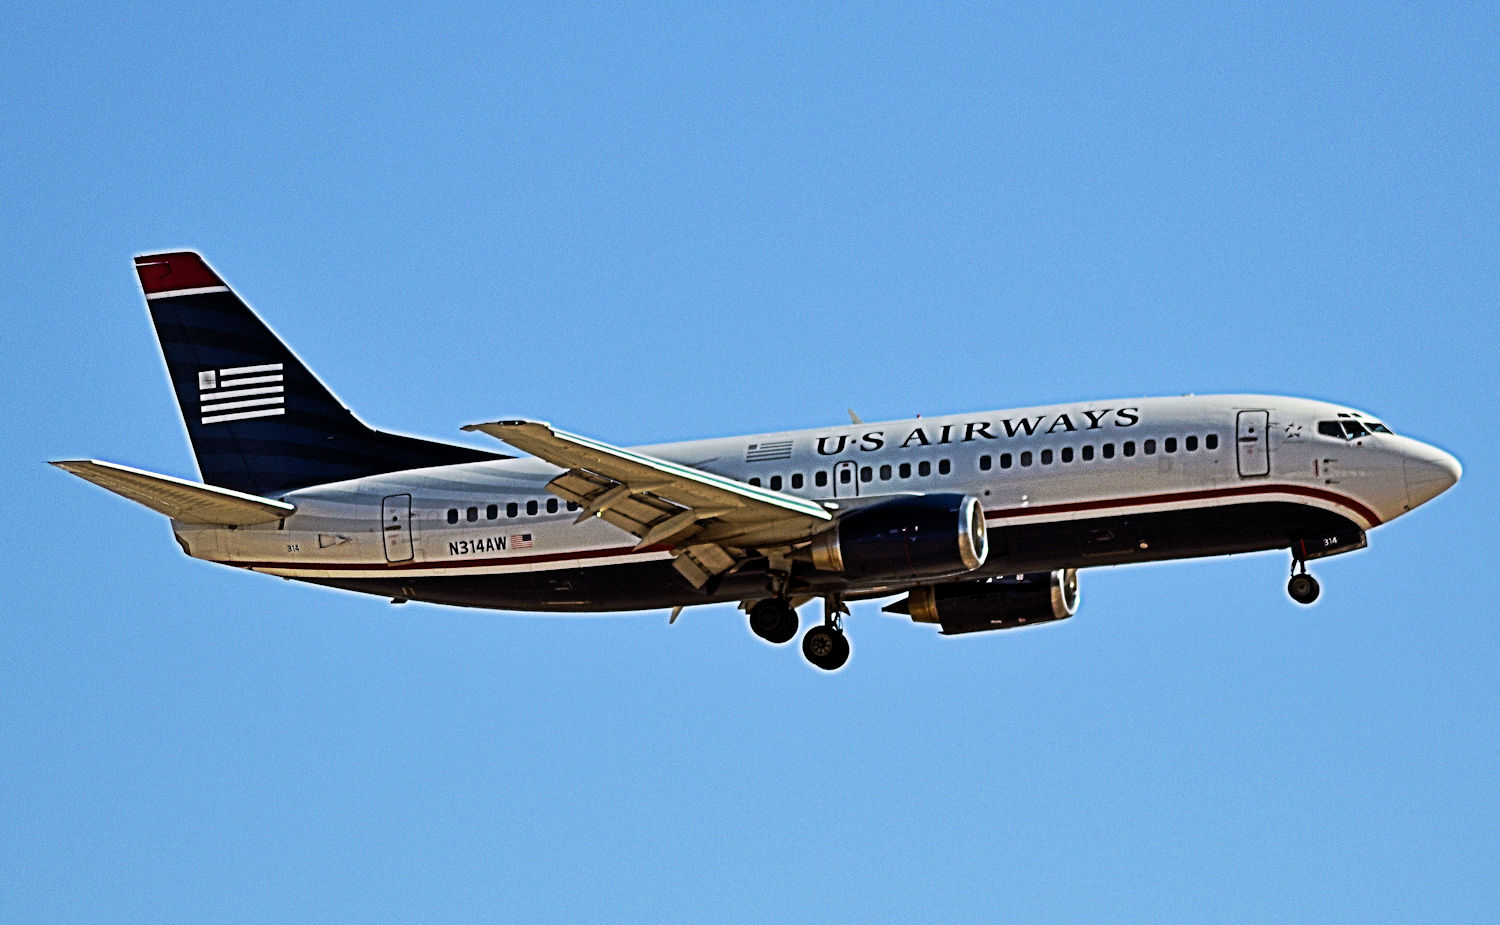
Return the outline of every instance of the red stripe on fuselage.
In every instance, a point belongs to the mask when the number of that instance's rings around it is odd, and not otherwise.
[[[1172,504],[1223,498],[1270,494],[1288,494],[1324,500],[1352,510],[1373,527],[1382,523],[1381,518],[1367,506],[1349,497],[1328,490],[1296,485],[1256,485],[1225,488],[1053,504],[991,510],[986,513],[986,520],[996,520],[1159,504]]]

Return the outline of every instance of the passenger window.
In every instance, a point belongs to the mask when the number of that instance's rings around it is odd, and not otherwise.
[[[761,487],[762,483],[760,477],[753,477],[748,480],[750,485],[757,487]]]
[[[546,503],[546,509],[548,514],[555,514],[558,510],[558,499],[554,498],[549,498]]]
[[[489,504],[486,509],[486,519],[491,520],[497,519],[498,515],[498,506],[494,504]]]
[[[1105,443],[1102,448],[1102,454],[1104,459],[1112,459],[1115,455],[1115,447],[1113,443]]]
[[[790,485],[793,490],[799,490],[803,488],[804,484],[804,476],[800,473],[794,473],[790,479]]]
[[[1064,447],[1061,451],[1061,463],[1069,463],[1073,462],[1074,456],[1074,449],[1071,447]]]
[[[912,468],[910,463],[901,463],[898,472],[900,478],[905,479],[910,478],[912,474]]]
[[[1195,435],[1191,435],[1186,437],[1184,442],[1185,450],[1189,452],[1193,452],[1197,450],[1198,446],[1198,439]]]
[[[1028,467],[1032,465],[1033,455],[1031,451],[1023,451],[1020,455],[1020,465],[1023,467]]]
[[[928,477],[931,473],[931,465],[930,461],[921,461],[918,465],[918,475],[921,477]]]
[[[1144,455],[1154,455],[1156,451],[1156,441],[1153,439],[1148,439],[1144,441],[1143,448]]]
[[[478,519],[478,508],[472,506],[467,509],[466,518],[468,522],[476,522]]]
[[[566,503],[566,510],[570,512],[577,511],[579,508],[579,506],[576,502],[570,501]]]
[[[1014,460],[1011,453],[1002,453],[1000,457],[1000,465],[1002,469],[1008,469],[1012,467]]]
[[[511,502],[507,504],[507,517],[514,518],[518,516],[519,512],[519,505],[515,502]]]
[[[1083,461],[1091,461],[1094,459],[1095,451],[1094,447],[1091,445],[1083,445],[1081,453],[1081,457]]]
[[[1208,450],[1215,450],[1218,446],[1218,436],[1215,434],[1210,434],[1205,437],[1204,442],[1205,448]]]
[[[880,467],[879,472],[879,476],[882,481],[887,481],[892,478],[893,472],[891,465],[885,464]]]
[[[447,522],[450,524],[457,524],[459,520],[459,511],[456,509],[449,509],[447,513]]]
[[[865,466],[860,468],[860,481],[864,483],[872,482],[873,478],[873,469],[869,466]]]
[[[820,471],[815,472],[814,479],[815,485],[820,488],[828,486],[828,475],[826,471]]]
[[[993,462],[992,457],[986,454],[979,457],[979,469],[982,471],[989,471],[992,467]]]
[[[1136,451],[1136,447],[1134,441],[1126,441],[1122,446],[1123,455],[1126,457],[1133,457]]]
[[[770,476],[769,483],[769,489],[779,491],[782,487],[783,481],[780,475]]]
[[[526,503],[526,513],[530,516],[535,516],[538,512],[538,502],[535,500],[531,500]]]
[[[938,471],[940,475],[948,475],[951,471],[951,462],[945,458],[938,461]]]
[[[1177,452],[1177,439],[1174,437],[1169,437],[1164,439],[1164,452],[1169,454]]]
[[[1053,449],[1043,449],[1040,454],[1040,460],[1043,465],[1050,465],[1053,461]]]
[[[846,467],[840,470],[839,477],[840,484],[849,484],[851,481],[851,469]]]

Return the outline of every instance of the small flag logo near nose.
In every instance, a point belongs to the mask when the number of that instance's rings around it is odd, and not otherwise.
[[[283,364],[277,363],[261,365],[201,371],[198,375],[201,423],[208,424],[285,414],[284,401]]]

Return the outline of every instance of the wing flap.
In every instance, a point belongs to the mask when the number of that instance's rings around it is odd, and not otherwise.
[[[295,505],[98,460],[60,460],[51,462],[54,466],[181,522],[238,526],[266,523],[284,518],[295,512]]]

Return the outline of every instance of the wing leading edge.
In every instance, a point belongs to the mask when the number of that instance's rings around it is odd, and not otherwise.
[[[672,550],[677,570],[699,587],[735,566],[748,550],[787,547],[805,540],[829,525],[834,516],[818,503],[555,429],[543,421],[511,420],[464,426],[464,431],[480,431],[566,470],[546,485],[551,492],[582,507],[579,521],[595,515],[639,538],[637,549],[664,543]]]

